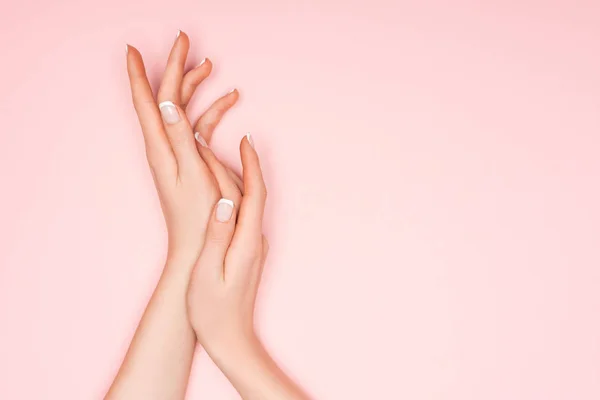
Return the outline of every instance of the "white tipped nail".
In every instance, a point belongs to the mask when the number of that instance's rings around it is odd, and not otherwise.
[[[194,135],[196,141],[203,147],[208,147],[207,143],[203,137],[201,136],[199,132],[196,132]]]
[[[175,106],[173,102],[169,101],[164,101],[160,103],[159,104],[159,109],[161,109],[165,107],[173,107]]]
[[[217,204],[215,216],[216,216],[217,221],[222,222],[226,222],[230,220],[232,216],[234,207],[234,202],[225,198],[221,198]]]
[[[230,94],[236,91],[235,87],[234,89],[232,89],[226,94]]]
[[[178,123],[181,119],[177,109],[173,102],[169,101],[164,101],[159,104],[159,108],[164,122],[168,124],[173,124]]]
[[[127,44],[126,44],[126,55],[128,52],[129,45]]]
[[[202,66],[206,61],[206,58],[204,58],[198,65],[198,66]]]
[[[254,150],[255,146],[254,148],[254,142],[252,137],[250,133],[247,133],[246,136],[246,138],[248,142]]]
[[[181,30],[178,30],[176,37],[177,38],[180,36],[181,32]]]
[[[233,208],[234,206],[234,202],[231,200],[225,198],[221,198],[218,203],[219,204],[226,204]]]

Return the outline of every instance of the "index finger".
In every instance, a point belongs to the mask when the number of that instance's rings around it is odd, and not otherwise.
[[[147,155],[150,166],[156,171],[164,171],[170,166],[175,166],[175,159],[169,143],[165,134],[161,116],[146,75],[144,64],[141,55],[137,49],[127,44],[127,67],[130,83],[133,103],[143,132]]]

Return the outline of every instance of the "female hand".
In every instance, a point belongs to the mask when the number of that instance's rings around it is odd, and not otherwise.
[[[219,187],[211,172],[198,153],[197,147],[205,145],[222,116],[238,99],[238,91],[233,91],[218,100],[201,116],[193,129],[186,116],[184,110],[199,83],[209,75],[213,65],[207,60],[184,75],[184,66],[189,46],[189,37],[180,32],[172,48],[158,95],[158,105],[149,85],[140,53],[132,46],[127,47],[127,66],[134,104],[143,132],[147,156],[160,199],[168,230],[169,250],[166,265],[143,315],[121,367],[107,394],[106,399],[171,399],[184,398],[196,343],[196,335],[188,320],[186,297],[191,271],[202,249],[206,227],[214,205],[220,197]],[[194,131],[198,142],[194,141]]]
[[[251,136],[247,135],[241,142],[240,148],[243,171],[244,194],[231,176],[208,148],[200,149],[202,157],[215,177],[223,198],[215,206],[208,224],[204,248],[192,274],[188,291],[188,310],[190,321],[200,342],[213,357],[219,350],[236,345],[246,345],[255,341],[253,314],[255,300],[263,266],[268,249],[268,244],[262,233],[263,214],[266,198],[266,190],[257,154],[253,147]]]
[[[143,131],[147,156],[161,203],[167,226],[169,243],[169,259],[192,266],[197,259],[202,248],[206,226],[214,205],[219,197],[218,185],[211,172],[198,153],[197,147],[206,146],[216,126],[226,111],[234,105],[238,98],[238,92],[234,90],[216,101],[209,108],[198,120],[193,129],[184,112],[196,88],[211,73],[212,63],[206,59],[197,67],[184,74],[184,68],[189,48],[189,39],[185,33],[179,32],[170,54],[156,102],[147,78],[140,53],[133,46],[127,46],[128,71],[131,83],[133,102]]]
[[[280,400],[285,399],[304,400],[309,398],[275,363],[264,348],[255,333],[253,317],[255,301],[264,263],[268,250],[268,244],[262,234],[262,224],[266,195],[266,191],[258,157],[251,138],[248,134],[241,142],[240,148],[243,171],[243,195],[234,181],[208,148],[201,149],[202,157],[215,176],[223,197],[216,205],[210,218],[207,230],[205,245],[193,271],[188,290],[187,303],[189,319],[198,339],[212,359],[245,400]]]

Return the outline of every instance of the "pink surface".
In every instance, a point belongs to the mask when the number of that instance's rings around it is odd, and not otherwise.
[[[192,107],[194,117],[215,97],[237,86],[242,100],[221,124],[212,145],[218,154],[237,166],[237,141],[250,130],[262,157],[270,193],[267,229],[272,248],[261,295],[259,322],[263,337],[274,354],[315,397],[323,399],[564,399],[600,399],[600,34],[600,3],[592,1],[475,2],[291,1],[84,2],[74,1],[3,2],[0,12],[0,88],[0,168],[2,180],[0,219],[0,399],[98,399],[114,375],[159,274],[165,250],[165,231],[128,90],[123,47],[128,42],[140,48],[153,77],[158,77],[177,29],[184,29],[192,39],[193,64],[209,55],[216,68]],[[202,352],[196,360],[188,398],[233,399],[238,396]]]

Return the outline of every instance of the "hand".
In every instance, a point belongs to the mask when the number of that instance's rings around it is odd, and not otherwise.
[[[188,291],[188,312],[190,321],[200,342],[213,358],[222,350],[234,346],[252,346],[256,341],[253,322],[254,306],[262,270],[268,249],[268,244],[262,233],[263,214],[266,198],[266,191],[257,153],[253,148],[251,136],[247,135],[242,141],[240,147],[243,170],[243,186],[245,191],[243,195],[235,181],[207,147],[200,150],[203,158],[215,177],[223,198],[215,206],[209,221],[204,247],[192,274]]]
[[[206,59],[198,66],[184,75],[184,68],[189,48],[189,39],[185,33],[180,32],[172,48],[162,82],[158,94],[158,107],[148,81],[140,53],[133,46],[127,46],[128,70],[131,83],[133,101],[143,132],[148,160],[159,196],[168,231],[169,245],[169,259],[192,266],[199,256],[204,240],[206,226],[214,206],[220,195],[217,183],[211,172],[198,153],[197,149],[205,146],[225,112],[234,105],[238,98],[238,92],[234,90],[216,101],[198,120],[193,130],[184,111],[198,85],[210,74],[212,67],[210,60]]]
[[[262,271],[268,250],[268,245],[262,233],[262,224],[266,195],[266,191],[257,153],[253,146],[251,137],[247,135],[241,142],[240,148],[243,171],[243,195],[233,179],[208,148],[201,149],[202,157],[213,173],[223,196],[214,209],[208,224],[205,245],[192,273],[187,295],[187,306],[189,319],[198,339],[212,359],[245,400],[307,400],[308,396],[279,368],[262,345],[254,330],[254,306]]]
[[[266,192],[258,158],[249,135],[242,142],[240,147],[243,169],[243,182],[219,162],[206,144],[220,118],[237,101],[237,92],[233,91],[213,104],[192,129],[184,113],[184,109],[196,87],[210,73],[210,61],[205,62],[184,76],[183,70],[189,46],[188,36],[180,32],[171,52],[156,105],[139,52],[128,46],[128,67],[134,103],[144,134],[147,155],[161,202],[169,234],[169,265],[176,265],[162,276],[150,301],[119,373],[107,397],[112,398],[183,398],[195,343],[194,334],[244,399],[307,399],[305,395],[275,364],[256,337],[253,324],[254,305],[268,246],[262,235],[262,223]]]
[[[120,369],[107,395],[106,399],[159,399],[184,398],[196,343],[196,335],[188,320],[186,305],[186,296],[192,269],[202,249],[207,223],[214,205],[221,195],[216,181],[196,149],[209,141],[214,129],[223,115],[238,99],[238,91],[233,91],[216,101],[198,120],[193,131],[184,111],[197,86],[209,75],[212,65],[208,59],[184,75],[184,66],[189,46],[188,37],[183,33],[179,33],[171,51],[162,83],[158,95],[158,106],[151,90],[140,54],[134,47],[127,46],[127,66],[134,103],[144,135],[147,155],[167,223],[169,242],[169,252],[166,267],[149,302]],[[192,133],[196,132],[197,144]]]

